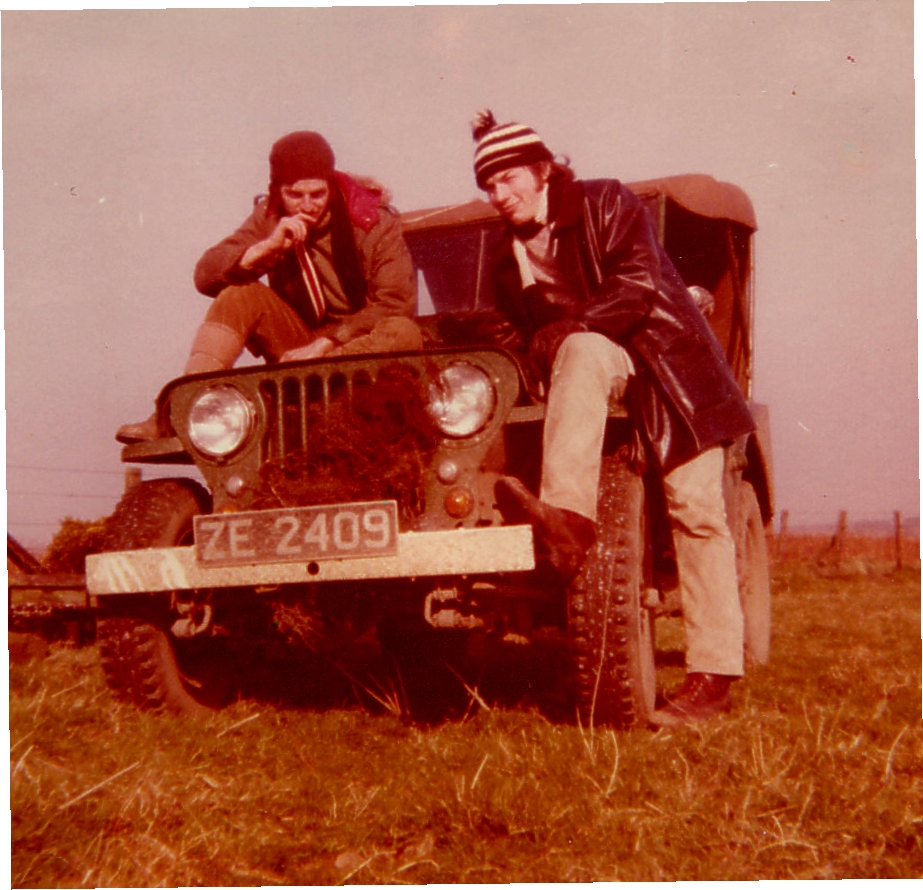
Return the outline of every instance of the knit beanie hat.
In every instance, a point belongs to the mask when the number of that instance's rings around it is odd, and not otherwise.
[[[482,189],[486,189],[486,182],[496,173],[512,167],[527,166],[543,161],[553,161],[553,155],[535,131],[531,128],[522,124],[512,122],[498,125],[491,111],[485,109],[477,113],[472,123],[472,134],[476,144],[474,160],[474,168],[477,184]]]
[[[335,166],[334,154],[329,144],[319,133],[308,131],[297,131],[280,138],[272,147],[269,158],[270,168],[270,184],[274,186],[289,185],[304,179],[329,179],[333,174]]]

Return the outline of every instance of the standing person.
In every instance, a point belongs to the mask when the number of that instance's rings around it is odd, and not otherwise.
[[[205,252],[196,266],[194,278],[197,289],[214,300],[194,338],[184,374],[230,369],[245,348],[270,362],[349,354],[422,348],[422,335],[412,318],[416,307],[416,279],[410,253],[403,239],[399,219],[380,186],[359,181],[335,169],[334,153],[324,137],[312,131],[295,131],[274,143],[269,156],[270,178],[268,195],[258,197],[247,220],[232,234]],[[154,439],[163,434],[154,414],[145,421],[120,427],[115,437],[123,444]]]
[[[539,547],[565,583],[576,574],[596,536],[597,498],[605,424],[611,397],[624,402],[662,475],[677,559],[686,639],[686,678],[652,719],[658,725],[695,724],[730,709],[731,682],[743,674],[743,621],[738,592],[734,543],[727,524],[723,494],[724,444],[754,430],[752,417],[719,345],[657,238],[653,223],[638,197],[616,179],[577,180],[567,164],[558,163],[535,130],[517,123],[498,125],[490,111],[481,111],[473,121],[475,179],[508,226],[491,266],[497,307],[521,333],[529,349],[529,364],[547,386],[540,498],[511,476],[499,481],[496,494],[503,513],[532,523]]]

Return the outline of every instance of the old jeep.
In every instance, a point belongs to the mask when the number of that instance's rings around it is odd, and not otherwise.
[[[97,608],[100,651],[108,683],[117,694],[142,706],[190,712],[218,707],[234,695],[254,651],[284,644],[333,655],[368,634],[408,668],[422,651],[437,659],[467,640],[475,653],[492,644],[523,647],[549,633],[563,640],[572,706],[584,721],[627,727],[647,721],[657,694],[655,663],[657,618],[679,610],[675,558],[657,474],[644,464],[629,418],[614,407],[609,416],[599,497],[600,535],[580,572],[565,591],[537,565],[530,526],[504,524],[493,491],[501,474],[516,475],[535,490],[540,470],[543,403],[524,376],[521,357],[509,349],[484,344],[483,331],[493,321],[485,259],[502,227],[490,205],[476,202],[404,215],[405,235],[419,272],[421,323],[428,336],[424,351],[243,367],[171,380],[158,395],[159,422],[172,436],[123,448],[123,462],[195,466],[202,481],[186,476],[145,480],[127,491],[109,521],[109,550],[87,560],[87,584]],[[756,227],[751,202],[740,189],[700,174],[632,184],[655,218],[660,237],[688,286],[693,287],[746,395],[751,390],[753,305],[751,240]],[[737,546],[740,594],[745,615],[747,658],[754,663],[768,659],[770,614],[769,570],[764,529],[773,512],[766,409],[754,405],[759,431],[727,448],[726,504]]]

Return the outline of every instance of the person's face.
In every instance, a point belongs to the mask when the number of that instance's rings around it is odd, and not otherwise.
[[[305,179],[281,187],[280,194],[286,216],[300,216],[310,225],[316,224],[326,211],[330,198],[330,186],[326,179]]]
[[[487,180],[486,189],[490,202],[500,213],[506,221],[514,225],[522,225],[535,220],[541,208],[541,196],[547,181],[547,177],[539,175],[533,167],[522,166],[511,168],[498,172]]]

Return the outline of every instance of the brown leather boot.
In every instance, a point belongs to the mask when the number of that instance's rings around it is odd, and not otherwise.
[[[134,444],[139,442],[156,440],[161,436],[155,411],[146,419],[138,423],[126,424],[120,427],[115,436],[117,441],[124,444]]]
[[[695,672],[689,672],[680,687],[668,696],[668,704],[654,712],[650,719],[654,725],[662,727],[692,726],[697,725],[719,714],[728,712],[731,708],[730,686],[738,678],[734,676]]]
[[[509,521],[523,521],[531,524],[538,540],[540,554],[547,559],[564,585],[570,582],[581,566],[589,549],[596,540],[596,527],[594,522],[581,514],[547,504],[536,497],[516,477],[503,477],[498,481],[495,491],[501,513]]]
[[[244,341],[239,333],[222,324],[205,321],[199,327],[194,338],[184,370],[185,375],[217,371],[231,369],[244,347]],[[155,440],[165,435],[159,429],[156,412],[140,423],[126,424],[120,427],[115,436],[117,441],[124,444],[131,444]]]

